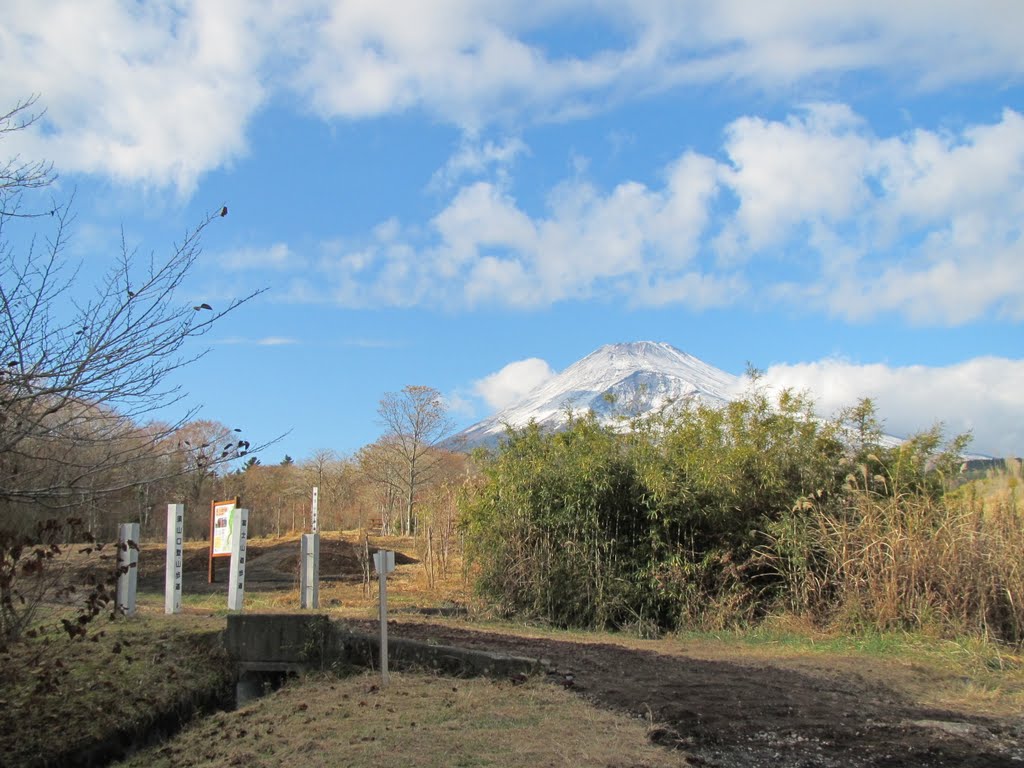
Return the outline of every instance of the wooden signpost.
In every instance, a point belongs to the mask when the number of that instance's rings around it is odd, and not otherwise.
[[[395,569],[395,555],[394,551],[379,550],[374,556],[374,564],[379,576],[380,618],[380,664],[382,680],[382,686],[387,686],[389,682],[388,661],[386,575]]]
[[[181,611],[182,586],[183,578],[183,530],[184,504],[167,504],[166,568],[165,573],[165,614],[175,614]]]
[[[229,578],[228,610],[242,611],[244,602],[245,567],[248,532],[248,510],[235,508],[232,516],[231,547],[230,558],[231,568]]]

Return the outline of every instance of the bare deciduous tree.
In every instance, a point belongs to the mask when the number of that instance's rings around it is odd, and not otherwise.
[[[395,481],[402,494],[404,510],[402,524],[403,534],[413,534],[415,523],[413,512],[417,491],[430,480],[441,454],[437,450],[452,428],[443,399],[436,389],[426,386],[408,385],[400,393],[386,393],[380,402],[378,412],[386,429],[385,436],[378,444],[396,470]]]
[[[184,305],[176,295],[200,254],[200,237],[219,217],[220,208],[203,219],[167,255],[142,258],[121,239],[118,255],[89,296],[77,285],[78,267],[64,256],[71,232],[71,201],[58,204],[40,198],[56,178],[49,165],[13,159],[0,167],[0,508],[7,512],[28,507],[71,508],[85,496],[92,498],[134,487],[153,469],[152,455],[166,449],[168,437],[196,414],[187,408],[178,421],[155,428],[142,424],[159,411],[182,402],[183,392],[169,382],[169,376],[204,353],[189,350],[186,343],[206,333],[216,321],[253,297],[259,290],[214,309],[208,304]],[[33,124],[30,99],[0,118],[0,138]],[[15,231],[23,224],[47,228],[44,233]],[[237,451],[216,457],[225,460],[238,455]]]
[[[205,353],[188,348],[189,342],[204,335],[217,320],[257,295],[258,291],[218,306],[184,304],[177,294],[198,259],[203,232],[227,213],[223,205],[208,215],[165,255],[141,257],[123,238],[107,272],[91,287],[81,285],[78,265],[65,257],[71,234],[73,197],[58,203],[49,194],[56,177],[50,164],[14,158],[0,162],[0,575],[0,612],[8,612],[0,626],[0,645],[17,638],[34,608],[53,587],[46,564],[61,551],[59,539],[82,529],[73,512],[82,510],[93,523],[102,502],[130,502],[131,493],[146,492],[149,483],[180,471],[171,436],[197,413],[183,405],[184,393],[170,381],[171,375]],[[0,117],[0,142],[40,119],[30,98]],[[236,438],[233,446],[204,459],[216,463],[229,461],[250,449],[246,441]],[[176,422],[153,421],[174,405],[184,411]],[[66,521],[44,519],[59,510]],[[99,611],[93,604],[86,622]],[[110,595],[104,593],[95,598],[106,603]]]

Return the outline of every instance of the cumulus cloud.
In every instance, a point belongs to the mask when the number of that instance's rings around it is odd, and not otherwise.
[[[530,358],[508,364],[498,371],[475,382],[473,386],[474,392],[484,400],[493,410],[500,410],[520,400],[528,393],[552,378],[555,374],[546,361],[538,358]]]
[[[456,309],[492,305],[526,309],[567,301],[612,298],[637,306],[681,305],[697,310],[749,301],[786,304],[862,322],[889,312],[915,324],[960,325],[989,315],[1016,321],[1024,317],[1024,236],[1018,224],[1024,216],[1024,115],[1007,109],[996,122],[946,132],[920,131],[882,138],[844,104],[812,104],[776,121],[750,116],[737,119],[726,129],[721,159],[687,150],[663,167],[657,184],[625,180],[603,190],[578,172],[549,189],[541,210],[527,210],[503,183],[480,179],[456,188],[425,231],[389,220],[358,247],[331,251],[321,262],[334,301],[351,306],[424,304]]]
[[[783,121],[771,121],[755,117],[742,117],[727,127],[725,149],[730,162],[722,167],[723,182],[732,190],[739,202],[739,207],[727,229],[726,240],[748,254],[787,239],[793,228],[819,221],[834,223],[846,219],[863,205],[868,193],[864,180],[865,171],[870,167],[869,141],[863,134],[861,121],[847,106],[839,104],[815,104]],[[731,229],[742,233],[738,239]]]
[[[888,433],[907,437],[941,422],[948,437],[968,431],[973,433],[972,451],[998,456],[1024,456],[1024,393],[1019,384],[1024,378],[1024,361],[997,357],[981,357],[944,367],[913,366],[897,367],[881,364],[862,364],[836,359],[808,363],[772,365],[765,373],[764,382],[774,388],[792,388],[812,392],[821,415],[830,416],[866,397],[873,399]]]
[[[420,303],[463,308],[490,305],[530,308],[567,300],[626,295],[650,303],[687,302],[694,306],[720,306],[736,299],[733,290],[743,282],[732,275],[706,275],[692,262],[710,215],[709,199],[717,192],[717,169],[713,160],[689,152],[666,167],[662,185],[653,187],[627,180],[605,193],[584,179],[572,178],[550,190],[544,215],[533,217],[507,191],[492,181],[476,181],[457,190],[447,206],[432,219],[432,241],[415,242],[415,233],[391,231],[389,239],[376,235],[368,245],[325,256],[320,267],[330,276],[334,299],[348,305],[363,306],[378,302],[404,307]]]
[[[268,96],[259,68],[265,51],[268,14],[244,0],[178,5],[166,4],[81,3],[69,0],[47,4],[45,8],[30,2],[15,2],[5,7],[3,27],[0,31],[0,62],[6,75],[0,82],[0,99],[11,105],[28,93],[40,94],[45,116],[35,130],[11,137],[24,156],[50,158],[61,171],[95,174],[122,182],[157,187],[173,187],[187,197],[200,175],[246,153],[246,123]]]
[[[768,286],[768,293],[788,301],[802,301],[847,319],[863,320],[892,312],[918,324],[957,325],[991,314],[1017,320],[1024,316],[1024,271],[1014,266],[1024,260],[1024,237],[1018,224],[1024,214],[1024,116],[1006,109],[996,123],[967,126],[959,132],[918,130],[902,136],[880,137],[843,105],[813,105],[781,122],[742,117],[729,127],[721,180],[738,203],[734,212],[722,214],[723,227],[716,246],[732,259],[783,259],[792,266],[790,281]]]
[[[512,137],[499,142],[491,141],[480,141],[466,136],[457,150],[433,176],[430,183],[430,188],[441,189],[449,189],[466,176],[480,176],[490,172],[502,181],[508,178],[510,168],[518,157],[528,153],[528,147],[520,138]]]
[[[55,0],[46,4],[16,0],[6,3],[0,35],[0,99],[10,105],[29,93],[40,93],[48,114],[41,130],[17,137],[25,157],[51,157],[62,171],[90,173],[127,183],[174,188],[187,197],[202,174],[228,164],[247,151],[246,132],[253,115],[272,99],[294,104],[296,94],[325,118],[362,119],[419,109],[474,136],[497,121],[570,120],[646,94],[683,85],[729,82],[770,90],[853,72],[880,72],[904,88],[932,88],[984,78],[1013,79],[1024,75],[1024,56],[1016,33],[1024,24],[1024,5],[994,0],[984,4],[847,0],[824,3],[763,3],[754,8],[744,0],[612,3],[605,0],[565,0],[529,8],[511,0],[482,3],[475,0],[377,2],[373,0],[221,0],[217,2],[80,3],[75,0]],[[457,176],[521,151],[515,143],[471,145],[443,172]],[[581,16],[604,34],[588,43],[569,33]],[[761,211],[746,208],[749,227],[767,226]],[[538,42],[560,39],[560,47]]]
[[[899,4],[853,0],[815,4],[763,3],[754,8],[743,0],[704,3],[695,0],[664,3],[569,0],[526,8],[512,1],[481,3],[470,0],[401,4],[401,11],[366,0],[320,3],[302,46],[313,53],[300,59],[297,81],[323,114],[355,117],[422,108],[471,130],[510,113],[568,117],[601,109],[604,104],[679,85],[739,80],[756,88],[779,89],[804,81],[854,71],[898,71],[900,87],[928,88],[985,77],[1024,74],[1024,56],[1011,29],[1024,23],[1024,10],[1013,2],[994,2],[989,9],[916,0]],[[538,34],[558,34],[582,14],[607,32],[607,42],[588,49],[568,39],[562,52],[530,42]]]

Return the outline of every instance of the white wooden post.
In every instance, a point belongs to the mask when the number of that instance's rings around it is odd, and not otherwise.
[[[311,526],[311,532],[317,535],[318,531],[318,487],[314,486],[312,490]]]
[[[165,573],[165,614],[175,614],[181,611],[182,586],[183,578],[183,526],[184,504],[167,504],[166,568]]]
[[[118,563],[120,568],[126,568],[125,572],[119,573],[117,585],[117,605],[126,616],[134,616],[136,611],[136,603],[140,529],[140,523],[127,523],[119,525],[119,542]]]
[[[374,563],[379,575],[380,619],[380,664],[383,687],[389,684],[388,658],[386,574],[395,569],[394,551],[379,550],[374,556]]]
[[[301,535],[300,556],[301,590],[300,597],[300,607],[304,609],[308,608],[319,609],[319,593],[318,589],[319,575],[320,534],[316,533]]]
[[[243,611],[248,513],[248,509],[235,509],[232,513],[232,552],[231,550],[228,602],[228,610]]]

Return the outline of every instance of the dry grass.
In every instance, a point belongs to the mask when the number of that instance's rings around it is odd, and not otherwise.
[[[138,755],[126,766],[170,767],[242,765],[251,768],[285,765],[374,767],[387,764],[445,768],[452,766],[672,766],[687,765],[685,755],[649,744],[647,723],[595,709],[577,697],[547,683],[530,681],[520,686],[478,679],[455,680],[420,674],[393,674],[390,687],[380,690],[377,676],[368,673],[345,679],[315,677],[298,682],[233,713],[221,713],[184,732],[172,742]]]
[[[965,494],[938,500],[915,494],[880,495],[864,491],[852,494],[840,508],[811,506],[796,510],[771,528],[772,542],[761,554],[783,579],[786,610],[853,633],[911,630],[946,638],[979,636],[1013,644],[1024,644],[1024,520],[1014,497],[987,503]]]
[[[17,644],[0,658],[0,709],[4,714],[0,728],[0,764],[11,766],[51,764],[60,753],[86,751],[120,731],[147,724],[165,713],[187,709],[218,694],[229,695],[233,672],[218,640],[223,623],[181,616],[176,623],[143,619],[106,624],[96,641],[68,641],[66,634],[44,630],[41,637]]]

